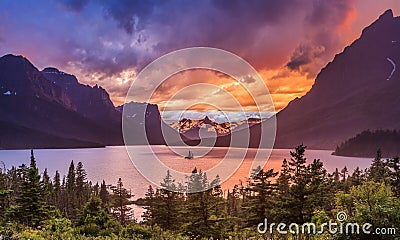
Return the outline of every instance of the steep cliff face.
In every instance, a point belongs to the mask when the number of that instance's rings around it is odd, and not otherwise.
[[[79,113],[79,106],[67,92],[53,81],[46,79],[41,72],[22,56],[7,55],[0,58],[0,87],[1,91],[0,98],[0,130],[4,133],[9,133],[0,135],[0,148],[6,148],[53,147],[81,147],[98,146],[122,143],[122,138],[119,131],[121,125],[106,126],[93,120]],[[10,132],[8,128],[15,129],[14,133]],[[25,139],[17,139],[22,135]]]
[[[139,145],[144,144],[161,145],[165,144],[162,128],[170,132],[174,130],[167,125],[162,121],[160,113],[157,105],[153,104],[134,102],[130,102],[116,108],[121,112],[123,112],[123,122],[125,136],[129,135],[129,137],[124,139],[126,144],[131,145]]]
[[[16,56],[9,54],[0,58],[0,90],[3,96],[13,96],[34,97],[60,104],[64,107],[71,110],[76,110],[76,108],[69,97],[64,90],[54,84],[50,84],[47,79],[44,78],[37,68],[32,65],[27,59],[21,56]]]
[[[67,73],[62,72],[55,68],[46,68],[42,71],[42,75],[47,79],[61,88],[70,98],[78,113],[100,124],[104,123],[105,125],[114,124],[120,124],[120,113],[115,108],[106,90],[96,85],[93,87],[86,85],[80,84],[75,76]]]
[[[361,37],[347,47],[339,54],[319,73],[311,90],[304,97],[293,100],[287,107],[277,114],[277,126],[278,124],[276,147],[292,147],[302,142],[312,148],[321,149],[334,149],[338,144],[359,132],[368,129],[400,129],[400,97],[398,93],[400,89],[400,72],[398,68],[400,64],[400,17],[393,17],[392,11],[388,10],[372,24],[363,30]]]

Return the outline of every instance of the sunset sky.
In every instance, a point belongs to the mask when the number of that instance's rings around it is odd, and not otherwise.
[[[76,75],[80,82],[91,85],[98,84],[108,91],[115,105],[123,103],[128,89],[137,73],[147,64],[166,53],[186,47],[204,46],[219,48],[232,52],[248,61],[261,75],[269,89],[277,111],[283,108],[290,100],[303,95],[310,89],[319,70],[361,34],[361,30],[375,20],[386,10],[391,8],[395,16],[400,15],[400,0],[270,0],[255,1],[221,0],[188,1],[184,0],[114,1],[99,0],[25,1],[1,0],[0,5],[0,56],[9,53],[26,56],[39,69],[49,66],[56,67],[63,71]],[[229,77],[208,71],[201,70],[180,73],[170,78],[163,84],[152,98],[152,102],[162,105],[171,96],[182,88],[196,82],[213,83],[232,93],[250,110],[253,103],[245,97]],[[180,99],[184,105],[202,98],[212,97],[214,101],[223,102],[223,97],[216,94],[209,96],[202,91],[191,93],[190,98]],[[176,103],[176,109],[183,107]]]

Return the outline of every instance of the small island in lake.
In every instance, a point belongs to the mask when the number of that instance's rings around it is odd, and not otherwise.
[[[193,153],[189,150],[188,155],[184,158],[187,159],[193,159],[194,157]]]

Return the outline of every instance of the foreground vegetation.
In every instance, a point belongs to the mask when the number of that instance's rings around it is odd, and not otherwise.
[[[86,173],[81,162],[76,167],[72,161],[67,176],[62,178],[57,171],[52,179],[48,175],[46,169],[40,176],[32,150],[30,164],[3,170],[0,174],[0,239],[394,239],[399,237],[400,215],[400,163],[399,158],[383,160],[379,151],[370,168],[364,171],[357,168],[350,175],[345,167],[332,173],[328,173],[320,160],[316,159],[306,164],[305,147],[300,145],[291,154],[291,159],[283,161],[281,171],[255,169],[251,178],[234,186],[231,190],[225,192],[221,189],[218,177],[212,180],[208,179],[206,173],[196,169],[188,176],[186,183],[176,183],[168,171],[159,190],[150,186],[144,198],[137,200],[146,210],[140,223],[135,221],[131,208],[130,193],[123,186],[122,178],[118,180],[115,186],[107,185],[104,181],[100,184],[93,184],[86,179]],[[346,222],[372,224],[373,228],[384,227],[399,230],[388,235],[370,235],[337,233],[333,234],[326,232],[314,235],[305,233],[293,234],[281,234],[276,231],[267,231],[261,235],[256,229],[267,218],[269,223],[301,224],[306,223],[320,224],[330,221],[336,221],[338,212],[345,212],[347,216]]]

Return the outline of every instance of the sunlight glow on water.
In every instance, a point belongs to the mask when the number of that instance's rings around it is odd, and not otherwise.
[[[45,168],[47,168],[49,175],[53,177],[56,170],[59,170],[61,176],[66,175],[71,160],[74,160],[75,166],[80,160],[87,172],[87,177],[93,184],[100,182],[104,179],[106,183],[115,185],[121,176],[125,188],[130,189],[135,198],[143,197],[150,184],[136,169],[130,159],[124,146],[111,146],[113,147],[85,149],[42,149],[34,151],[35,156],[39,170],[42,174]],[[172,169],[183,171],[189,173],[195,168],[205,170],[209,169],[218,164],[227,152],[227,148],[215,148],[204,157],[189,160],[175,154],[165,146],[153,146],[152,148],[162,162]],[[346,166],[350,174],[358,166],[362,169],[369,167],[373,159],[363,158],[342,157],[330,155],[332,151],[314,150],[306,150],[306,156],[309,161],[315,158],[320,159],[323,163],[328,172],[333,172],[336,168],[341,169]],[[252,158],[258,149],[249,149],[245,159],[235,173],[226,181],[222,185],[223,190],[232,189],[235,184],[239,184],[240,180],[245,182],[250,170],[252,163]],[[6,168],[23,164],[29,165],[30,157],[30,150],[0,150],[0,163],[4,163]],[[280,169],[284,158],[290,159],[290,149],[274,149],[264,169],[274,168],[276,171]],[[153,153],[142,146],[130,146],[136,150],[133,156],[145,162]],[[135,218],[140,220],[144,209],[138,206],[133,206]],[[197,147],[190,147],[190,149],[195,155],[202,150]],[[237,148],[232,150],[236,152],[238,157],[246,150]]]
[[[34,151],[37,162],[40,172],[47,168],[50,175],[54,176],[55,171],[59,170],[61,176],[66,175],[71,160],[74,160],[75,166],[81,160],[87,172],[88,179],[94,183],[100,182],[104,179],[107,184],[115,184],[120,176],[126,188],[131,190],[136,197],[142,197],[150,184],[135,168],[128,156],[124,146],[111,146],[113,147],[86,149],[42,149]],[[215,148],[205,157],[188,160],[176,155],[165,146],[153,146],[153,151],[155,151],[162,162],[171,168],[189,173],[196,167],[199,169],[206,170],[211,168],[219,163],[226,152],[228,148]],[[335,168],[342,169],[345,165],[350,173],[358,166],[362,169],[368,168],[371,163],[372,159],[366,158],[341,157],[331,155],[332,151],[318,150],[306,150],[306,156],[309,162],[314,158],[321,159],[328,172],[333,172]],[[0,150],[0,163],[3,162],[8,169],[13,165],[18,166],[24,163],[29,164],[30,150]],[[234,184],[238,184],[240,180],[245,181],[248,176],[252,161],[252,157],[257,149],[250,149],[246,157],[237,171],[225,182],[221,185],[225,189],[232,188]],[[265,169],[273,168],[279,170],[284,158],[290,159],[289,149],[275,149],[272,152]],[[134,156],[144,161],[152,154],[142,146],[133,146],[136,150]],[[190,149],[196,157],[196,151],[202,150],[192,146]],[[240,152],[246,149],[234,149],[240,157]]]

